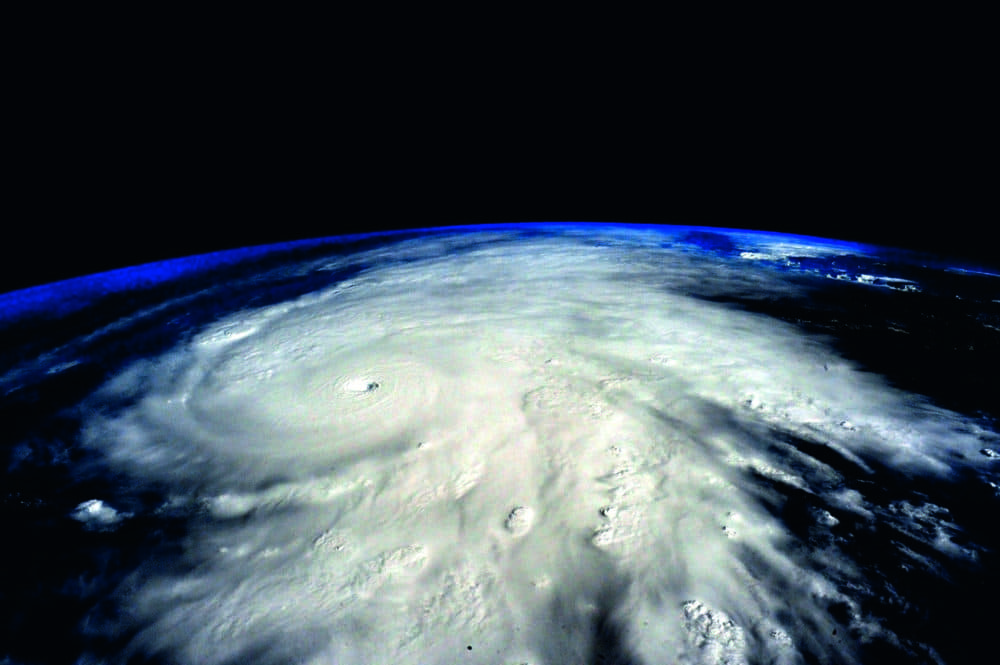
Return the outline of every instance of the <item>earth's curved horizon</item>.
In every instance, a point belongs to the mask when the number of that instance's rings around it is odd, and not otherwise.
[[[0,586],[4,616],[0,663],[532,663],[962,663],[993,647],[991,612],[980,608],[998,593],[996,515],[1000,499],[1000,409],[994,384],[1000,368],[1000,270],[984,264],[853,242],[741,229],[614,224],[548,223],[400,230],[259,246],[159,262],[0,294],[0,415],[5,421],[3,518],[14,543]]]
[[[337,225],[341,230],[332,236],[328,224],[293,221],[276,228],[272,225],[252,226],[220,233],[198,222],[181,224],[176,220],[162,223],[170,232],[159,232],[147,238],[130,238],[124,243],[104,243],[100,237],[111,232],[86,227],[66,229],[55,238],[45,228],[23,229],[19,241],[8,248],[12,255],[0,270],[0,294],[50,285],[67,280],[82,279],[102,273],[203,255],[225,253],[256,247],[266,247],[336,238],[362,237],[367,235],[407,233],[446,228],[459,229],[528,227],[554,223],[584,226],[618,225],[639,228],[652,228],[668,226],[717,231],[759,232],[818,239],[837,239],[857,246],[909,252],[931,261],[941,260],[963,265],[996,268],[998,263],[986,222],[953,223],[944,234],[936,223],[888,223],[876,220],[848,222],[844,215],[825,222],[794,220],[779,215],[763,226],[745,223],[694,222],[683,224],[666,224],[649,221],[664,215],[648,214],[612,221],[600,219],[549,221],[502,221],[503,215],[488,215],[489,221],[463,221],[451,213],[443,223],[414,223],[400,219],[395,222],[365,220]]]

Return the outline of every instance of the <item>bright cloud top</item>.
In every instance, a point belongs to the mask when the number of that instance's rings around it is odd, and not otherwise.
[[[138,574],[121,600],[136,634],[131,649],[194,664],[261,663],[574,663],[600,655],[640,663],[799,663],[820,653],[849,662],[854,646],[836,636],[838,627],[887,636],[877,616],[863,616],[843,586],[788,553],[794,534],[765,507],[770,499],[816,497],[815,529],[829,531],[847,514],[863,522],[873,515],[865,497],[842,483],[842,465],[873,474],[863,460],[874,456],[896,469],[949,475],[953,456],[976,450],[975,432],[957,433],[958,418],[897,393],[782,322],[684,296],[691,280],[744,283],[750,272],[713,271],[712,261],[658,246],[639,234],[600,243],[566,237],[509,240],[496,232],[488,237],[424,238],[349,258],[374,266],[344,284],[285,303],[229,316],[158,359],[137,364],[108,384],[94,400],[84,439],[132,476],[172,487],[178,503],[200,506],[182,561],[155,561]],[[869,585],[857,563],[830,550],[829,569],[837,580]],[[940,532],[926,539],[953,556],[974,556]],[[824,443],[829,455],[810,455],[788,437]],[[106,412],[98,405],[126,399],[128,408]]]

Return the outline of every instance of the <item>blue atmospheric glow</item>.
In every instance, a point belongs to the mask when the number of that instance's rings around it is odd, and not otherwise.
[[[259,258],[287,251],[341,244],[392,233],[384,232],[301,240],[221,251],[128,267],[28,288],[0,295],[0,321],[40,315],[58,318],[86,308],[101,298],[118,293],[147,289],[213,269],[229,267]]]
[[[346,243],[374,237],[386,237],[403,233],[425,234],[493,230],[523,230],[557,232],[561,231],[611,229],[650,232],[660,231],[671,237],[689,233],[689,241],[710,251],[721,249],[711,246],[711,238],[727,238],[737,250],[740,241],[789,241],[859,254],[871,253],[875,247],[853,242],[786,233],[717,227],[662,225],[658,224],[562,221],[558,222],[522,222],[430,227],[325,237],[243,248],[173,259],[105,272],[29,288],[0,295],[0,320],[14,320],[27,316],[45,315],[57,318],[85,308],[100,298],[118,293],[146,289],[212,269],[233,266],[242,262],[286,251]],[[700,244],[696,234],[706,234]]]

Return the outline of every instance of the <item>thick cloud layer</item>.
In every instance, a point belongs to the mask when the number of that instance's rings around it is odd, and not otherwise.
[[[631,232],[601,238],[476,236],[420,239],[349,258],[372,266],[347,282],[293,301],[230,315],[163,356],[131,366],[91,399],[83,438],[129,476],[171,488],[174,506],[197,508],[181,556],[150,561],[121,590],[122,630],[135,631],[129,654],[191,664],[264,663],[754,663],[853,662],[873,639],[908,653],[931,654],[934,649],[899,638],[880,616],[861,610],[865,598],[884,591],[867,567],[834,543],[839,535],[879,524],[897,534],[884,545],[911,548],[913,562],[929,559],[913,542],[943,557],[975,560],[975,545],[957,541],[945,506],[868,497],[849,479],[915,476],[952,479],[982,445],[974,425],[890,388],[784,323],[689,297],[685,289],[789,289],[764,271],[708,260]],[[789,505],[802,514],[801,523],[788,523]]]

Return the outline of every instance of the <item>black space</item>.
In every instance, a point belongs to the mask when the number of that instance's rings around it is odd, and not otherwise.
[[[990,239],[1000,211],[985,167],[991,157],[978,128],[986,126],[988,106],[973,87],[957,86],[941,104],[928,104],[927,71],[920,71],[921,88],[887,88],[883,80],[852,79],[838,88],[811,76],[719,89],[717,100],[660,88],[654,82],[603,90],[586,78],[569,87],[496,89],[463,78],[445,93],[404,85],[413,76],[404,67],[375,92],[368,85],[327,88],[321,81],[257,80],[262,71],[212,73],[200,65],[178,77],[133,70],[116,58],[103,77],[63,61],[36,101],[23,103],[25,149],[11,156],[15,174],[9,182],[0,265],[0,292],[139,263],[249,245],[373,230],[497,222],[598,221],[738,227],[858,240],[987,260],[993,258]]]
[[[185,28],[182,41],[175,34],[44,24],[12,69],[7,110],[12,114],[0,255],[0,292],[93,272],[195,253],[285,240],[403,227],[521,221],[604,221],[729,226],[855,239],[990,260],[993,228],[1000,217],[992,174],[994,113],[982,44],[960,32],[955,44],[942,37],[936,13],[930,30],[873,30],[827,40],[810,29],[767,42],[756,37],[732,51],[701,45],[692,53],[668,40],[627,37],[625,51],[607,48],[602,32],[575,34],[563,52],[545,30],[540,51],[504,38],[496,43],[473,28],[467,42],[418,43],[399,50],[382,48],[383,34],[359,51],[346,39],[295,39],[286,50],[272,44],[270,32]]]

